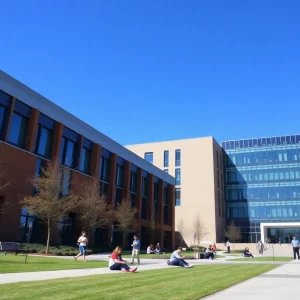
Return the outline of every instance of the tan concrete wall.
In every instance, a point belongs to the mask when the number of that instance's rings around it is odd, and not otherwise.
[[[207,229],[207,233],[203,238],[203,243],[212,243],[217,241],[222,242],[224,238],[225,219],[222,214],[223,210],[221,208],[221,214],[219,217],[219,210],[218,189],[223,194],[221,179],[222,170],[221,165],[222,152],[220,147],[212,137],[200,138],[154,143],[125,146],[130,150],[143,157],[146,152],[153,152],[153,164],[162,169],[168,169],[170,175],[175,176],[175,168],[181,168],[181,174],[181,190],[181,205],[176,207],[175,212],[175,221],[177,225],[182,218],[185,229],[183,236],[187,245],[194,244],[194,233],[193,224],[195,219],[198,214]],[[175,149],[180,149],[181,153],[181,166],[175,167]],[[164,151],[169,150],[169,168],[164,168]],[[218,151],[219,158],[219,169],[217,165],[216,151]],[[219,173],[219,189],[217,185],[217,176]],[[223,197],[224,204],[225,206],[225,201]]]

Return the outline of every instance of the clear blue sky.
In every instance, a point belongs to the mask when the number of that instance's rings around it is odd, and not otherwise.
[[[11,0],[2,2],[0,9],[0,68],[38,92],[122,144],[129,144],[213,135],[218,141],[242,138],[300,133],[300,0],[253,0],[220,1],[209,0],[182,1],[153,0],[149,1],[111,0],[70,1]]]

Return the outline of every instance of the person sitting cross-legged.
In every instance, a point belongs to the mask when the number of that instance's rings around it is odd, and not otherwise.
[[[117,246],[110,256],[109,265],[110,270],[120,270],[123,272],[130,272],[132,273],[136,271],[138,269],[136,268],[131,268],[127,265],[127,261],[123,260],[121,255],[122,253],[122,247]]]
[[[181,257],[182,249],[180,246],[178,249],[173,252],[170,258],[170,265],[174,266],[178,266],[187,268],[191,268],[192,266],[192,265],[188,263],[184,260],[185,258],[186,257],[182,256]]]
[[[211,259],[209,258],[213,259],[215,258],[214,253],[212,246],[211,244],[206,250],[205,253],[205,258],[207,259]]]
[[[155,250],[153,246],[153,244],[150,244],[147,248],[147,254],[155,254]]]
[[[250,252],[248,247],[246,247],[244,251],[244,255],[242,256],[246,257],[250,257],[254,258],[254,257],[251,252]]]

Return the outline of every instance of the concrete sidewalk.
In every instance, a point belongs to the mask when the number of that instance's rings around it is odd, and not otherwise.
[[[211,296],[205,298],[203,299],[218,300],[222,300],[226,299],[235,300],[245,299],[262,300],[270,299],[275,300],[280,300],[284,298],[295,299],[299,298],[299,293],[298,286],[300,282],[300,260],[296,260],[292,262],[279,267],[271,271],[246,281],[244,283],[238,284],[226,290],[220,292]]]

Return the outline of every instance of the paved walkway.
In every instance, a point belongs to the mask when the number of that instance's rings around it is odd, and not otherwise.
[[[299,297],[300,270],[300,261],[293,261],[293,262],[286,264],[259,276],[246,281],[244,283],[238,284],[226,290],[220,292],[204,299],[215,300],[222,300],[226,299],[235,300],[245,299],[250,300],[263,300],[270,299],[274,300],[291,299],[298,299]]]

